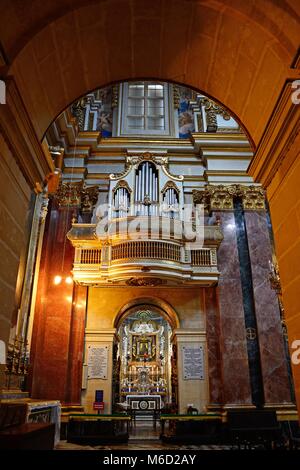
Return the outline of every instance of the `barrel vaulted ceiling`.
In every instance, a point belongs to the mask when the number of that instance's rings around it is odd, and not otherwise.
[[[0,0],[1,13],[0,18],[0,78],[9,75],[14,77],[38,136],[41,140],[51,122],[67,105],[86,92],[113,82],[136,78],[156,78],[185,84],[214,98],[231,110],[244,125],[255,145],[259,141],[286,80],[297,75],[295,68],[299,43],[299,26],[300,4],[298,0],[154,0]]]

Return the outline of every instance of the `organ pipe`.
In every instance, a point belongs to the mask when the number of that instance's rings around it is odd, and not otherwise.
[[[146,181],[145,189],[146,195],[149,195],[149,164],[147,161],[145,165],[146,169],[146,173],[145,177]]]

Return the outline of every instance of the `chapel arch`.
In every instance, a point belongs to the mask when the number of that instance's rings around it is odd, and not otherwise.
[[[180,328],[180,320],[177,313],[173,307],[169,303],[162,299],[155,297],[143,297],[139,298],[133,299],[127,303],[120,309],[115,318],[113,323],[114,328],[118,329],[122,322],[130,315],[136,310],[140,310],[141,308],[152,309],[162,316],[171,326],[172,330]]]

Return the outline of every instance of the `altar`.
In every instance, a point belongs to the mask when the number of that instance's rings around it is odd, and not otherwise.
[[[138,308],[126,318],[119,331],[120,342],[119,345],[120,369],[119,392],[119,401],[123,403],[127,408],[140,414],[142,411],[149,412],[162,409],[166,402],[170,401],[170,379],[171,375],[170,368],[170,344],[171,330],[166,320],[155,312],[145,309]]]
[[[136,411],[156,411],[161,409],[163,405],[162,404],[162,400],[160,395],[140,394],[130,394],[126,396],[126,403],[128,404],[128,408],[131,410]]]

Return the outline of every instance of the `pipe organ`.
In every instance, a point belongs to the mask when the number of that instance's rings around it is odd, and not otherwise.
[[[113,196],[113,217],[120,218],[126,217],[127,216],[130,209],[130,189],[127,187],[120,185],[114,189]]]
[[[173,218],[179,218],[179,192],[177,188],[172,186],[171,187],[167,187],[163,193],[163,216]]]
[[[184,211],[183,177],[173,175],[169,172],[167,155],[163,151],[156,154],[128,150],[124,170],[121,174],[110,174],[108,210],[99,205],[96,209],[97,224],[73,224],[68,236],[75,248],[73,277],[76,282],[86,285],[114,285],[142,286],[173,285],[185,283],[208,285],[213,285],[218,281],[217,249],[223,237],[219,226],[204,226],[204,245],[194,247],[192,254],[189,239],[185,234],[185,228],[191,226],[194,220],[183,220]],[[94,263],[94,257],[88,255],[88,250],[99,250],[98,263]]]
[[[138,156],[127,156],[127,167],[124,173],[117,175],[111,175],[110,186],[110,204],[112,207],[111,217],[125,217],[126,215],[137,216],[160,216],[172,218],[180,218],[180,210],[183,204],[183,177],[171,175],[168,170],[167,157],[163,156],[151,157],[147,154]],[[134,198],[129,198],[131,190]]]
[[[135,172],[135,215],[145,215],[149,216],[154,215],[158,215],[158,206],[159,202],[158,193],[158,172],[154,164],[151,162],[146,161],[141,163],[138,167]]]

